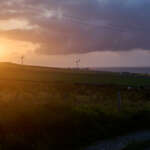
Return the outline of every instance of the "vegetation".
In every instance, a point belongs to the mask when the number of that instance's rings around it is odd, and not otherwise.
[[[23,66],[8,64],[1,64],[0,69],[0,134],[0,147],[4,150],[12,149],[19,150],[32,150],[65,149],[76,149],[101,139],[108,138],[123,134],[128,132],[145,128],[149,128],[150,124],[150,94],[148,85],[150,85],[150,79],[146,78],[144,79],[138,78],[131,80],[128,76],[123,78],[117,74],[113,73],[99,73],[86,71],[64,70]],[[120,90],[122,100],[121,111],[118,111],[117,94]],[[143,84],[144,88],[134,88],[128,91],[127,86],[129,82],[133,82],[134,86]]]
[[[54,82],[55,83],[69,83],[84,84],[103,85],[107,84],[111,85],[115,85],[136,86],[150,86],[150,76],[145,76],[136,74],[132,75],[130,74],[120,75],[120,73],[102,72],[91,71],[87,70],[69,69],[62,69],[54,68],[42,67],[28,66],[24,66],[8,63],[1,63],[0,66],[0,80],[12,80],[30,82],[50,83]]]

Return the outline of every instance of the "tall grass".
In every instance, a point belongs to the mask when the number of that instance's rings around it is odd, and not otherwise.
[[[60,84],[56,83],[50,84],[18,82],[15,81],[7,82],[0,81],[0,147],[5,150],[12,149],[18,150],[23,149],[39,150],[58,149],[75,149],[101,139],[108,138],[128,132],[144,128],[149,128],[150,122],[149,116],[150,114],[149,109],[150,104],[149,91],[143,90],[138,91],[136,90],[129,91],[119,86],[98,86],[92,85]],[[121,112],[118,112],[117,105],[117,94],[119,88],[122,98],[122,103]]]

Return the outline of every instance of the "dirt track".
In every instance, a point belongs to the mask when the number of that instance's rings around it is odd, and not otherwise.
[[[141,131],[139,132],[138,132],[126,135],[127,136],[120,136],[113,139],[102,141],[101,141],[98,143],[94,145],[90,146],[84,150],[121,150],[127,146],[130,142],[134,141],[138,142],[139,141],[145,141],[150,140],[150,131]]]

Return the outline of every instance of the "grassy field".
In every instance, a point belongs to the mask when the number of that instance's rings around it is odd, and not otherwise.
[[[46,67],[27,66],[23,66],[9,63],[0,63],[0,80],[5,80],[3,79],[12,80],[16,80],[20,81],[22,80],[27,82],[28,81],[46,83],[52,82],[65,83],[94,84],[101,85],[105,84],[116,85],[121,85],[140,86],[150,86],[150,77],[145,77],[137,75],[138,76],[124,75],[120,75],[119,73],[103,72],[98,72],[85,70],[67,69],[50,68]]]
[[[100,73],[83,70],[75,70],[51,68],[47,68],[28,66],[23,66],[6,63],[1,63],[0,66],[0,140],[0,149],[5,150],[11,149],[18,150],[47,150],[52,149],[56,150],[61,148],[61,150],[72,149],[78,149],[98,140],[124,134],[128,132],[150,128],[150,91],[149,93],[150,78],[144,77],[121,76],[116,73],[108,73],[102,72]],[[117,94],[120,90],[122,100],[121,111],[118,111]],[[128,85],[137,87],[138,86],[143,86],[143,88],[134,88],[131,90],[127,90]]]

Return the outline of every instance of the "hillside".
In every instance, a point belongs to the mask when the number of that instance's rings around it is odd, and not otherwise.
[[[61,150],[59,149],[66,150],[66,149],[73,150],[86,146],[98,140],[101,140],[143,129],[149,129],[150,125],[150,121],[149,117],[150,113],[150,95],[149,88],[144,88],[150,86],[150,81],[149,77],[144,77],[140,75],[121,75],[117,73],[103,72],[94,72],[85,70],[50,68],[46,67],[28,66],[6,63],[0,63],[0,141],[0,145],[3,150],[8,150],[12,149],[17,150]],[[146,87],[140,88],[133,88],[128,91],[127,86],[131,84],[135,86],[143,85]],[[118,106],[118,91],[120,92],[121,102],[120,108]]]
[[[127,75],[122,75],[118,73],[104,72],[99,72],[86,70],[78,69],[67,69],[55,68],[45,67],[33,66],[21,65],[10,63],[0,63],[0,79],[1,81],[6,80],[13,80],[31,82],[40,82],[47,83],[58,82],[62,83],[62,82],[66,83],[89,84],[103,85],[104,84],[116,85],[143,86],[149,86],[150,84],[150,77],[146,76],[142,76],[137,74],[136,76],[131,74]]]

